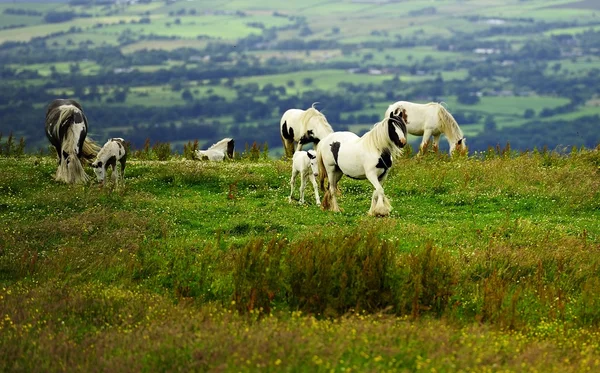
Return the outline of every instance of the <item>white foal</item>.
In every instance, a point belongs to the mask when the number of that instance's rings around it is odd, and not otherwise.
[[[316,176],[318,176],[318,166],[316,160],[316,153],[313,149],[306,151],[296,151],[293,156],[292,174],[290,182],[291,189],[289,198],[289,202],[291,203],[295,184],[295,180],[298,174],[301,174],[300,197],[299,203],[304,204],[304,191],[306,187],[306,182],[309,177],[313,185],[316,203],[318,205],[320,205],[320,200],[318,190],[318,186],[316,180]]]

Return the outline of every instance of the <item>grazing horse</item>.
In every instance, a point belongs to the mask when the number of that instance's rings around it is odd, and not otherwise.
[[[81,183],[89,181],[89,176],[85,173],[82,162],[89,163],[94,159],[100,147],[90,139],[86,138],[88,127],[87,119],[80,104],[76,101],[71,99],[56,99],[50,103],[47,109],[45,121],[45,133],[51,144],[56,149],[58,160],[58,166],[55,179],[66,183]]]
[[[318,186],[315,177],[318,176],[318,168],[316,160],[316,152],[311,149],[307,151],[298,151],[294,153],[292,163],[292,174],[290,182],[291,192],[290,190],[289,202],[291,203],[297,174],[301,174],[300,197],[299,203],[304,204],[304,191],[306,187],[306,182],[310,177],[310,180],[313,185],[315,196],[316,204],[320,206],[320,200],[318,190]]]
[[[283,144],[286,156],[291,157],[295,150],[301,150],[303,145],[309,143],[314,143],[316,148],[316,146],[322,138],[334,131],[324,115],[315,108],[313,103],[312,107],[306,110],[296,109],[289,109],[283,115],[280,121],[280,134]],[[297,149],[295,149],[294,142],[298,142]]]
[[[388,216],[391,210],[391,206],[384,192],[382,185],[392,164],[392,156],[400,150],[406,143],[406,113],[402,107],[397,107],[390,115],[380,122],[374,125],[372,129],[361,137],[351,132],[335,132],[322,139],[317,151],[317,159],[321,189],[324,190],[324,182],[326,177],[329,181],[329,186],[323,197],[322,208],[340,212],[336,197],[337,183],[344,174],[355,179],[368,179],[375,188],[372,197],[371,206],[368,214],[375,216]]]
[[[199,159],[206,159],[212,161],[223,161],[227,155],[232,160],[234,153],[234,147],[235,141],[231,138],[225,138],[214,144],[206,150],[196,150],[196,157]]]
[[[124,139],[120,138],[111,138],[104,145],[99,152],[95,160],[91,165],[97,177],[98,182],[103,184],[105,179],[107,169],[110,165],[112,169],[111,179],[117,184],[119,179],[123,179],[127,156],[126,145],[125,147]],[[120,176],[119,174],[119,170],[116,166],[117,160],[120,164]]]
[[[466,139],[456,121],[453,117],[441,104],[432,102],[425,104],[414,103],[406,101],[399,101],[390,105],[386,112],[386,116],[400,106],[405,109],[410,120],[407,124],[407,132],[413,135],[422,136],[422,140],[420,146],[419,154],[423,154],[427,147],[431,136],[433,136],[433,148],[437,153],[439,144],[440,135],[444,134],[448,140],[449,146],[449,152],[451,156],[454,151],[462,152],[466,150]]]

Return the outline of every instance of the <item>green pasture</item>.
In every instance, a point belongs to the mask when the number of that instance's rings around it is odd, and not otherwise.
[[[243,153],[239,159],[218,163],[189,160],[179,156],[160,162],[158,149],[130,155],[122,184],[62,185],[52,180],[57,160],[49,156],[0,157],[0,218],[4,223],[0,233],[0,371],[55,372],[71,367],[85,371],[276,371],[328,372],[332,371],[507,371],[570,372],[595,371],[600,363],[599,309],[600,188],[598,151],[584,150],[565,155],[545,152],[522,154],[507,152],[452,157],[430,154],[418,158],[409,153],[395,159],[383,188],[393,207],[390,217],[376,218],[367,215],[373,188],[368,181],[341,178],[339,198],[341,213],[324,211],[314,204],[312,186],[306,189],[307,204],[299,205],[297,188],[289,204],[291,161],[265,159],[261,151]]]
[[[41,16],[29,16],[8,14],[2,13],[1,8],[0,9],[0,26],[6,27],[9,26],[26,26],[24,27],[35,25],[42,24],[43,20]],[[16,28],[12,30],[17,30]]]
[[[567,28],[563,28],[550,30],[545,32],[544,35],[548,36],[561,35],[567,34],[570,35],[580,34],[585,32],[592,31],[596,32],[600,30],[600,26],[596,25],[591,25],[587,26],[575,27]]]
[[[65,74],[70,72],[70,66],[76,63],[79,66],[81,75],[96,75],[102,67],[93,61],[85,60],[80,62],[78,61],[74,63],[68,62],[45,63],[25,65],[6,65],[17,72],[25,70],[30,70],[37,71],[41,75],[48,78],[52,73],[52,67],[54,67],[57,73]]]
[[[93,30],[87,30],[89,31],[78,33],[70,33],[63,35],[48,38],[46,44],[49,48],[68,49],[77,49],[81,48],[80,44],[86,44],[86,47],[91,49],[96,47],[105,46],[115,46],[119,45],[119,42],[115,36],[98,33]]]
[[[175,40],[144,40],[123,46],[121,49],[122,53],[127,54],[133,53],[142,50],[164,50],[169,51],[180,48],[192,48],[201,50],[208,44],[208,40],[180,39]],[[114,38],[113,36],[109,36],[109,38]]]
[[[240,84],[257,83],[261,89],[265,84],[272,84],[275,86],[285,86],[289,92],[301,92],[315,89],[332,90],[337,89],[340,83],[366,84],[369,83],[379,83],[382,81],[391,79],[394,76],[387,74],[374,75],[368,74],[357,74],[348,72],[343,70],[326,69],[324,70],[303,71],[298,72],[265,76],[248,77],[240,78],[235,80],[236,84]],[[295,85],[291,88],[286,86],[288,81],[293,81]],[[304,79],[312,79],[312,83],[309,85],[304,84]]]
[[[105,25],[116,24],[123,22],[137,21],[141,17],[135,16],[110,16],[106,17],[92,17],[93,23],[87,18],[77,18],[70,21],[58,23],[34,25],[17,29],[0,30],[0,43],[8,41],[17,41],[24,42],[29,41],[35,37],[43,37],[53,33],[62,32],[67,32],[73,27],[77,27],[88,31],[95,23],[100,23]]]
[[[557,74],[554,70],[554,66],[558,64],[560,67],[558,74],[572,74],[583,75],[587,74],[590,70],[595,69],[600,69],[600,57],[594,56],[587,56],[583,57],[577,57],[553,61],[549,61],[546,70],[545,74]]]
[[[118,24],[105,27],[96,31],[100,33],[117,35],[127,30],[138,35],[143,35],[152,34],[162,36],[170,36],[184,38],[195,38],[201,36],[213,38],[228,39],[236,39],[245,37],[251,34],[260,34],[263,30],[249,25],[252,23],[261,23],[268,27],[280,26],[290,23],[287,19],[281,17],[265,16],[260,15],[256,16],[241,17],[234,15],[203,15],[199,16],[166,17],[162,16],[153,17],[150,24]],[[175,23],[176,18],[180,20],[180,24]]]

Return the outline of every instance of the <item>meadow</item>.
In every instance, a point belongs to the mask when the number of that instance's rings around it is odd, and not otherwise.
[[[575,149],[567,155],[541,149],[522,154],[505,147],[451,159],[445,154],[416,157],[409,151],[397,159],[384,186],[394,208],[389,218],[367,217],[372,187],[368,182],[345,178],[341,180],[340,213],[325,212],[314,204],[309,186],[306,205],[288,204],[290,161],[270,159],[265,149],[254,147],[237,154],[235,161],[216,163],[189,160],[179,154],[161,162],[153,149],[134,151],[123,185],[63,185],[52,181],[56,159],[42,154],[0,157],[0,221],[0,369],[4,371],[155,371],[159,370],[230,371],[513,371],[576,372],[597,370],[600,363],[599,327],[600,203],[600,150]]]

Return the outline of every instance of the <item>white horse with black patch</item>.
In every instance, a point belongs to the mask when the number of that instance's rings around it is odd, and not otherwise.
[[[112,138],[107,141],[98,154],[95,160],[91,165],[97,177],[98,182],[103,184],[106,176],[107,169],[110,167],[112,170],[111,179],[116,183],[124,178],[124,172],[126,164],[127,154],[124,138]],[[120,164],[120,174],[119,169],[115,166],[118,161]]]
[[[283,144],[286,156],[291,157],[295,151],[301,150],[304,144],[313,143],[317,145],[322,138],[323,138],[334,131],[323,114],[315,108],[313,103],[312,107],[306,110],[296,109],[289,109],[283,115],[280,121],[280,134]],[[295,145],[297,142],[297,148]]]
[[[375,188],[368,214],[375,216],[388,216],[391,210],[391,206],[384,192],[382,185],[392,164],[393,155],[399,152],[406,143],[406,127],[407,117],[406,113],[401,107],[397,107],[390,115],[376,125],[361,137],[351,132],[335,132],[322,139],[317,150],[317,159],[321,189],[324,190],[325,178],[329,180],[329,185],[323,197],[322,209],[340,212],[336,197],[337,185],[343,174],[355,179],[368,179]]]
[[[410,120],[406,125],[408,133],[418,136],[422,136],[422,140],[420,146],[419,154],[423,154],[429,144],[429,140],[433,135],[433,150],[437,153],[439,145],[439,141],[441,134],[445,135],[449,144],[449,152],[451,156],[454,151],[462,152],[466,150],[466,139],[453,116],[439,103],[432,102],[426,104],[422,104],[405,101],[399,101],[390,105],[386,112],[386,117],[398,107],[405,109]]]
[[[196,157],[201,160],[206,159],[212,161],[223,161],[227,155],[232,160],[234,153],[234,147],[235,141],[231,138],[225,138],[214,144],[206,150],[196,150]]]
[[[56,99],[50,103],[47,108],[45,122],[45,133],[51,144],[56,149],[58,160],[58,167],[55,176],[55,180],[67,183],[83,183],[89,181],[89,176],[84,172],[83,163],[90,163],[94,158],[98,152],[99,146],[90,139],[87,138],[88,122],[81,106],[77,101],[70,99]]]
[[[291,191],[290,192],[289,201],[291,204],[296,178],[299,174],[301,176],[300,195],[299,203],[304,204],[304,193],[306,186],[307,179],[309,179],[313,185],[316,204],[320,206],[320,201],[317,182],[315,177],[318,176],[318,167],[316,159],[316,151],[311,149],[307,151],[298,151],[294,153],[292,161],[292,174],[290,182]]]

